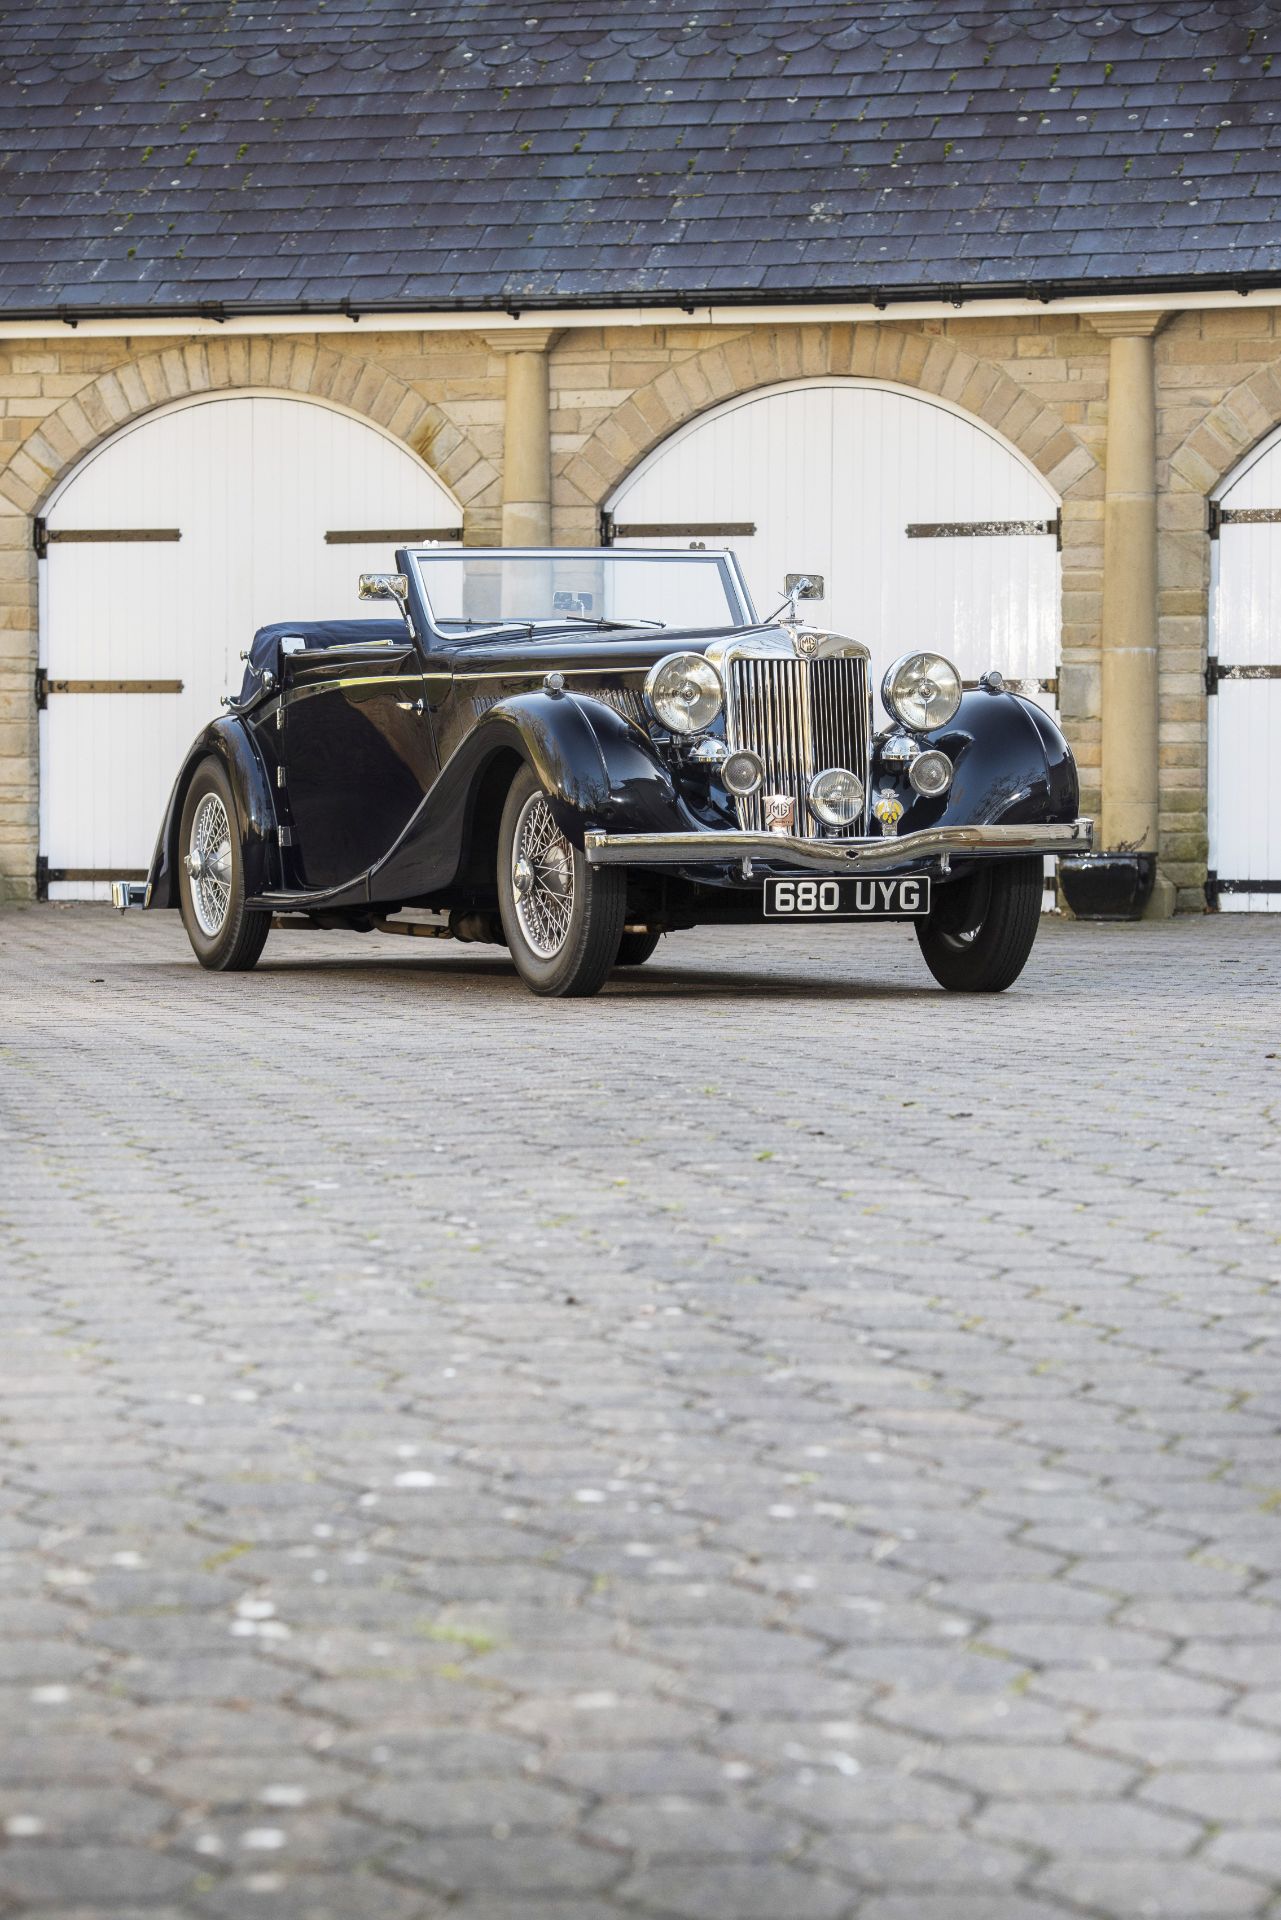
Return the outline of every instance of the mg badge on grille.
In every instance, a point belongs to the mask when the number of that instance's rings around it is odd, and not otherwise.
[[[799,631],[794,636],[794,645],[797,652],[806,656],[810,656],[816,653],[818,646],[818,637],[815,633],[808,631]]]
[[[765,795],[763,804],[766,823],[769,831],[781,834],[789,834],[794,822],[795,804],[793,796],[782,794]]]

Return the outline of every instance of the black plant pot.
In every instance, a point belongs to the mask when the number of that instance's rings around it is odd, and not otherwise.
[[[1152,895],[1156,868],[1155,855],[1148,853],[1105,853],[1062,859],[1059,864],[1059,877],[1065,899],[1076,918],[1091,920],[1138,920]]]

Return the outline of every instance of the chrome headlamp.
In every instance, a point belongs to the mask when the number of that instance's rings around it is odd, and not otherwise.
[[[644,689],[647,705],[659,724],[674,734],[688,735],[702,731],[715,720],[723,705],[723,688],[717,669],[702,655],[687,652],[671,654],[655,664],[647,675]]]
[[[926,731],[946,725],[954,716],[960,704],[962,688],[959,672],[949,661],[935,654],[919,652],[903,656],[892,665],[884,676],[881,689],[882,700],[891,717],[913,730]]]

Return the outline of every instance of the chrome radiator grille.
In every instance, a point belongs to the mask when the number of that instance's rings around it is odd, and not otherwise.
[[[766,795],[787,794],[795,801],[793,832],[818,838],[826,830],[808,813],[808,783],[816,772],[839,765],[857,774],[867,790],[870,716],[866,659],[858,656],[831,656],[815,659],[781,656],[738,656],[729,662],[727,727],[730,749],[747,748],[760,755],[766,770],[762,789],[736,802],[742,828],[759,831],[766,827],[763,802]],[[845,831],[859,831],[860,822]]]

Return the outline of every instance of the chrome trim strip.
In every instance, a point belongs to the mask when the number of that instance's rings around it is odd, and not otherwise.
[[[281,705],[285,708],[325,693],[364,686],[382,686],[390,688],[403,683],[422,685],[433,680],[447,682],[450,676],[413,671],[401,673],[351,677],[320,681],[287,687],[280,696]]]
[[[685,866],[721,865],[742,859],[759,860],[770,865],[830,873],[873,871],[907,865],[938,855],[1035,855],[1078,854],[1092,850],[1095,822],[1085,816],[1071,823],[934,827],[894,837],[810,839],[801,836],[731,830],[713,830],[665,834],[608,834],[589,830],[584,837],[586,857],[591,865]]]

